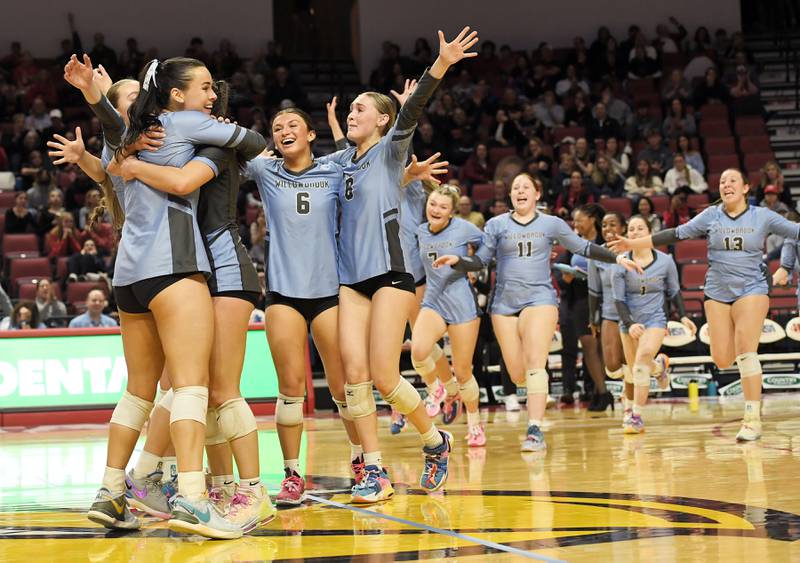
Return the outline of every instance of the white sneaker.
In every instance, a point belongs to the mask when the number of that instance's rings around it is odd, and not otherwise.
[[[505,406],[505,411],[513,412],[520,411],[520,404],[516,394],[511,394],[506,396],[504,400]]]
[[[740,429],[736,436],[736,440],[739,442],[745,442],[758,440],[762,434],[762,424],[760,420],[752,420],[744,419]]]

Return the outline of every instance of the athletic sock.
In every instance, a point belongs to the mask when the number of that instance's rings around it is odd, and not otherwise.
[[[133,470],[133,477],[136,479],[141,479],[146,477],[157,470],[161,458],[146,451],[142,451]]]
[[[641,409],[642,407],[634,402],[633,402],[632,406],[632,410],[633,414],[637,415],[641,415]]]
[[[125,469],[119,469],[106,466],[104,472],[102,482],[102,486],[108,490],[113,496],[124,492],[126,488],[125,481]]]
[[[421,437],[426,448],[431,449],[439,447],[443,442],[443,438],[441,434],[438,430],[435,425],[432,424],[430,429],[424,433],[421,433]]]
[[[468,427],[471,428],[478,426],[480,423],[480,413],[477,409],[475,412],[467,412],[467,417]]]
[[[244,491],[249,491],[255,493],[259,493],[261,490],[261,482],[260,477],[256,476],[251,478],[244,478],[240,477],[238,489]]]
[[[180,494],[188,500],[193,502],[202,498],[206,490],[205,481],[205,474],[201,471],[194,471],[190,472],[178,472],[178,489]]]
[[[536,426],[541,429],[541,428],[543,424],[543,420],[539,419],[529,419],[528,422],[528,426]]]
[[[300,468],[299,459],[289,459],[284,461],[284,465],[285,469],[289,469],[293,474],[300,475]]]
[[[745,418],[756,420],[760,420],[760,401],[745,401],[745,410],[744,408]]]
[[[364,458],[365,466],[375,466],[382,469],[383,468],[381,452],[379,450],[374,452],[364,452]]]
[[[351,453],[351,458],[350,456],[351,461],[359,459],[362,454],[363,454],[363,450],[361,445],[353,444],[351,441],[350,445]]]
[[[234,481],[234,475],[219,475],[217,476],[212,476],[211,481],[211,486],[214,488],[219,488],[223,487],[228,486]]]
[[[451,379],[444,384],[448,397],[451,398],[457,395],[459,388],[457,379],[455,377],[451,377]]]
[[[162,457],[162,469],[163,473],[162,480],[169,480],[176,477],[178,472],[177,467],[177,458],[174,456],[167,457]]]

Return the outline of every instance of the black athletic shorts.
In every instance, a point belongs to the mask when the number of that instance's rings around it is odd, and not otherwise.
[[[424,276],[419,280],[415,281],[415,285],[417,288],[422,286],[426,285],[427,281],[427,280],[426,276]]]
[[[338,295],[320,298],[312,298],[308,299],[288,297],[272,291],[266,293],[266,309],[273,305],[284,305],[292,308],[302,315],[309,325],[318,315],[331,308],[338,306],[339,302]]]
[[[133,314],[141,314],[150,312],[149,305],[154,298],[163,290],[182,279],[203,273],[201,272],[186,272],[159,276],[143,280],[124,286],[114,286],[114,293],[116,302],[119,310],[126,313]]]
[[[391,287],[416,294],[416,285],[412,274],[404,272],[390,271],[386,273],[354,284],[343,284],[347,287],[371,299],[378,290],[384,287]]]
[[[732,305],[736,302],[734,301],[722,301],[715,299],[712,298],[706,294],[703,295],[703,300],[704,302],[708,301],[712,301],[728,305]]]
[[[229,297],[241,299],[250,303],[257,308],[261,297],[261,293],[257,292],[241,290],[228,290],[230,291],[211,292],[212,297]]]

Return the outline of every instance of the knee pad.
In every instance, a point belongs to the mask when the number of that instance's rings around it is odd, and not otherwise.
[[[462,401],[467,402],[477,401],[480,397],[480,389],[474,376],[471,376],[469,380],[462,384],[459,384],[459,390]]]
[[[750,353],[739,354],[736,358],[736,363],[740,372],[741,378],[745,378],[759,376],[762,374],[762,367],[757,353]]]
[[[625,364],[623,364],[622,368],[624,376],[623,378],[625,383],[631,384],[635,383],[633,381],[633,374],[629,366]]]
[[[436,342],[433,346],[432,351],[429,357],[435,364],[438,360],[442,358],[444,354],[443,349]]]
[[[345,384],[345,395],[347,410],[352,419],[356,419],[369,416],[376,412],[376,407],[373,392],[373,386],[372,381],[355,384]]]
[[[220,429],[218,419],[218,413],[216,409],[208,408],[206,420],[205,446],[213,446],[226,443],[227,441]]]
[[[333,401],[336,406],[340,416],[343,420],[352,421],[353,419],[348,409],[346,401],[341,401],[334,398]]]
[[[647,366],[640,364],[635,364],[632,371],[632,375],[633,383],[635,387],[649,387],[650,383],[651,370],[649,366]]]
[[[130,393],[126,390],[117,404],[112,414],[110,422],[119,425],[128,427],[140,433],[144,424],[148,419],[155,403],[141,398]]]
[[[423,379],[427,376],[433,374],[436,368],[436,362],[433,358],[432,352],[428,357],[423,360],[419,362],[412,359],[412,365],[415,370]]]
[[[609,379],[616,380],[622,379],[624,375],[624,369],[625,368],[621,367],[616,370],[610,370],[606,367],[605,370],[606,375]]]
[[[157,406],[161,407],[168,412],[171,412],[173,402],[174,398],[174,393],[173,389],[169,389],[169,390],[165,392],[159,401]]]
[[[399,382],[393,391],[384,397],[387,403],[389,404],[402,414],[407,415],[413,412],[421,402],[421,398],[416,388],[404,378],[401,377]]]
[[[217,408],[219,429],[226,440],[230,442],[237,439],[245,436],[257,430],[257,424],[255,418],[251,409],[243,397],[239,397],[227,401]]]
[[[290,397],[279,393],[275,411],[275,419],[276,423],[285,426],[296,426],[303,423],[303,407],[304,397]]]
[[[549,378],[546,369],[542,368],[526,370],[526,385],[528,394],[547,394],[549,390]]]
[[[208,403],[208,388],[201,386],[188,386],[179,388],[174,390],[174,396],[170,413],[170,424],[182,420],[193,420],[205,425]]]

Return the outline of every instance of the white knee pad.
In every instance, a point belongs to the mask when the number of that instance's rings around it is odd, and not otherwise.
[[[427,376],[433,374],[435,370],[436,366],[436,362],[433,358],[433,354],[431,354],[422,361],[419,362],[412,359],[412,365],[415,370],[423,379]]]
[[[625,383],[632,384],[633,384],[633,374],[629,366],[623,363],[622,368],[624,376],[623,378]]]
[[[616,380],[622,379],[624,375],[624,370],[622,366],[616,370],[610,370],[606,367],[605,370],[606,375],[609,379]]]
[[[128,427],[140,433],[144,424],[147,420],[154,405],[154,403],[141,398],[130,393],[126,390],[117,404],[112,414],[110,422],[119,425]]]
[[[480,390],[474,375],[469,380],[462,384],[459,384],[459,390],[461,398],[464,402],[470,402],[479,400],[480,396]]]
[[[276,423],[285,426],[296,426],[303,423],[303,409],[304,397],[291,397],[279,393],[275,411],[275,419]]]
[[[762,367],[758,357],[757,353],[746,353],[736,356],[736,363],[742,379],[750,377],[760,376],[762,373]]]
[[[526,385],[528,394],[547,394],[549,390],[549,381],[546,369],[542,368],[526,370]]]
[[[208,408],[207,412],[206,421],[205,446],[213,446],[227,443],[227,441],[220,429],[218,419],[218,413],[216,409],[212,408]]]
[[[340,416],[343,420],[352,421],[353,419],[348,409],[346,401],[341,401],[334,398],[333,401],[336,406]]]
[[[181,420],[193,420],[205,425],[208,402],[208,391],[207,387],[199,386],[188,386],[179,388],[174,390],[174,396],[170,413],[170,424],[174,423]]]
[[[443,349],[436,342],[433,346],[432,351],[429,357],[435,364],[440,359],[441,359],[444,354]]]
[[[345,384],[345,396],[347,409],[352,419],[356,419],[369,416],[376,412],[376,407],[373,392],[373,386],[372,381],[355,384]]]
[[[384,397],[387,403],[389,404],[402,414],[407,415],[413,412],[421,402],[421,398],[417,390],[406,379],[401,377],[399,382],[393,391]]]
[[[257,430],[257,424],[255,418],[251,409],[243,397],[238,397],[225,402],[217,408],[219,429],[226,440],[230,442],[247,435]]]
[[[171,412],[173,402],[174,398],[174,392],[171,388],[165,392],[159,401],[157,406],[162,408],[168,412]]]
[[[650,366],[640,364],[636,364],[633,366],[632,375],[633,383],[635,387],[649,387],[650,383],[651,370]]]

